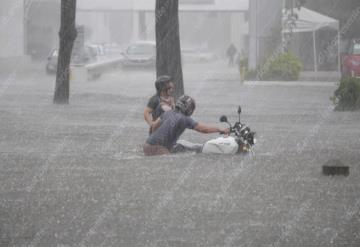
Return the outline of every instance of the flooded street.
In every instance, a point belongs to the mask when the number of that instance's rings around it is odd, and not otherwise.
[[[330,98],[336,88],[335,83],[326,82],[313,84],[299,81],[290,85],[269,82],[265,85],[249,82],[241,84],[235,68],[228,68],[225,61],[213,63],[184,65],[185,86],[187,93],[196,99],[197,107],[193,116],[194,120],[218,124],[219,115],[227,115],[230,121],[236,121],[238,104],[243,107],[242,120],[257,132],[258,141],[253,154],[228,156],[187,153],[155,157],[144,157],[141,148],[149,132],[143,117],[143,109],[148,99],[154,92],[155,73],[150,70],[117,70],[103,75],[98,80],[71,84],[70,104],[66,106],[51,105],[55,78],[46,74],[40,63],[27,74],[16,73],[0,98],[0,214],[0,246],[238,246],[358,246],[360,225],[359,150],[360,145],[359,112],[334,112]],[[322,164],[335,159],[350,167],[350,175],[330,177],[321,174]],[[203,135],[187,130],[181,139],[202,143],[218,134]]]

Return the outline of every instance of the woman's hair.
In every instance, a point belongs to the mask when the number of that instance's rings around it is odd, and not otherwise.
[[[155,82],[155,86],[158,96],[162,90],[166,89],[167,85],[172,81],[172,78],[170,76],[166,75],[161,75],[163,76],[159,76],[156,80]]]

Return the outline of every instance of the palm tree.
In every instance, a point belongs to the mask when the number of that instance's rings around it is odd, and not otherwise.
[[[173,79],[175,83],[175,99],[184,94],[183,76],[182,71],[181,58],[180,43],[179,28],[178,7],[179,5],[178,0],[156,0],[155,18],[156,24],[156,64],[157,76],[164,75],[170,75]]]
[[[54,104],[69,104],[69,92],[70,62],[73,45],[77,35],[75,24],[76,10],[76,0],[61,0],[61,22],[59,35],[60,41],[58,61],[56,78],[56,82],[54,96],[53,100]]]

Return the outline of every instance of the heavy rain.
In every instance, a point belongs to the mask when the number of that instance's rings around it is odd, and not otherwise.
[[[357,0],[78,0],[0,0],[0,246],[172,246],[238,247],[243,246],[360,246],[360,4]]]

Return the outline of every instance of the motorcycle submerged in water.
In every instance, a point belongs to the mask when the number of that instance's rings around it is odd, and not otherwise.
[[[228,123],[230,131],[229,136],[222,136],[208,141],[203,144],[193,143],[183,140],[178,140],[175,148],[177,152],[194,151],[198,153],[213,154],[228,154],[247,153],[251,151],[256,143],[255,132],[253,131],[247,126],[240,121],[241,109],[239,105],[238,112],[239,120],[233,125],[228,121],[227,116],[224,115],[220,117],[220,122]]]

